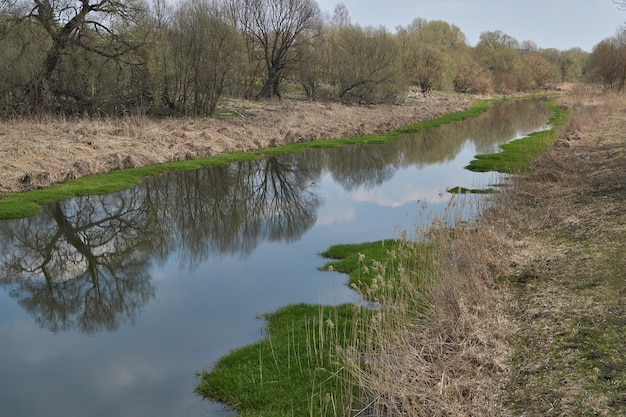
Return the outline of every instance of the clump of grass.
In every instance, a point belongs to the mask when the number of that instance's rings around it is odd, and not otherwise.
[[[453,194],[490,194],[494,192],[495,191],[491,188],[485,189],[469,189],[465,187],[457,186],[446,189],[448,190],[446,191]]]
[[[200,375],[201,380],[196,389],[197,393],[209,398],[229,404],[240,412],[240,416],[336,416],[349,414],[353,386],[348,380],[349,376],[339,362],[338,349],[354,339],[354,317],[358,310],[352,304],[332,307],[298,304],[288,306],[263,316],[267,321],[266,338],[257,343],[235,350],[218,361],[210,372],[205,371]]]

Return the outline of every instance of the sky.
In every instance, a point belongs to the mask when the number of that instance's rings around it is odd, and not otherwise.
[[[620,10],[612,0],[316,0],[322,12],[331,16],[337,4],[341,2],[348,8],[351,23],[363,26],[384,26],[393,32],[397,26],[407,26],[416,18],[422,18],[429,21],[441,20],[458,26],[465,35],[469,44],[475,47],[482,32],[499,30],[520,42],[532,41],[540,48],[555,48],[563,51],[575,47],[591,52],[594,46],[604,39],[614,36],[626,25],[626,10]]]

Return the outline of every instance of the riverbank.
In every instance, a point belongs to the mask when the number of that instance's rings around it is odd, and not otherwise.
[[[408,416],[436,415],[527,416],[580,416],[593,415],[620,416],[626,414],[626,343],[623,336],[626,324],[626,309],[623,305],[626,282],[626,101],[622,96],[600,95],[583,90],[562,96],[558,101],[569,109],[569,122],[553,146],[535,160],[531,173],[514,179],[510,186],[496,196],[496,203],[474,224],[464,224],[452,230],[435,226],[427,231],[432,246],[427,250],[402,240],[388,252],[389,258],[377,264],[380,272],[375,281],[377,302],[386,308],[348,318],[359,336],[354,344],[333,345],[332,360],[316,370],[324,371],[311,379],[327,382],[337,375],[346,383],[335,390],[321,384],[310,392],[311,405],[319,401],[321,409],[334,410],[341,405],[363,415],[387,415],[394,410]],[[326,317],[321,310],[318,318],[311,318],[308,327],[319,335],[341,323],[333,316]],[[357,269],[370,270],[369,257],[358,253]],[[341,395],[354,393],[357,386],[363,396],[339,403]],[[275,350],[269,342],[265,359],[276,361]],[[310,351],[311,336],[303,346],[286,351]],[[254,346],[252,362],[257,362],[263,350]],[[299,364],[312,358],[306,354]]]
[[[489,221],[502,232],[513,249],[512,272],[502,284],[508,293],[504,308],[516,327],[510,338],[512,351],[502,380],[503,394],[502,402],[506,415],[577,416],[626,416],[626,308],[623,301],[626,288],[626,101],[623,95],[598,95],[582,92],[562,97],[562,102],[570,108],[570,124],[553,147],[536,160],[531,174],[518,183]]]
[[[158,119],[135,116],[114,119],[106,118],[75,119],[52,117],[6,120],[0,121],[0,194],[20,192],[48,187],[52,184],[70,179],[122,169],[209,157],[235,151],[247,151],[306,141],[357,136],[372,133],[382,133],[422,121],[465,110],[479,98],[465,95],[443,94],[431,94],[426,97],[416,96],[399,105],[348,106],[337,103],[325,103],[286,99],[279,101],[228,101],[220,109],[221,117],[210,119]]]

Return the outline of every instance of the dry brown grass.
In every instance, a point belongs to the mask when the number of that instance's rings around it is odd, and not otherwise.
[[[526,248],[525,256],[519,259],[516,273],[510,277],[508,288],[511,292],[508,310],[518,329],[511,339],[514,352],[510,359],[511,371],[506,376],[503,402],[506,415],[535,416],[581,416],[590,415],[621,416],[626,414],[626,343],[623,338],[626,311],[623,307],[623,296],[626,292],[625,268],[626,238],[626,101],[623,95],[585,90],[563,97],[563,104],[569,106],[571,123],[558,143],[535,162],[533,174],[518,183],[507,196],[508,200],[499,213],[492,213],[492,222],[499,222],[499,228],[507,228],[507,240]]]
[[[366,325],[366,335],[358,339],[366,342],[346,354],[347,362],[360,387],[365,388],[366,397],[360,401],[364,405],[357,415],[380,416],[446,416],[497,415],[500,409],[497,376],[505,371],[508,352],[506,337],[513,330],[500,302],[504,295],[494,286],[494,278],[508,270],[509,248],[499,232],[487,224],[458,224],[452,233],[447,227],[433,227],[428,232],[431,248],[406,240],[396,249],[395,260],[384,266],[392,276],[386,281],[380,276],[376,284],[378,288],[388,289],[377,300],[380,307],[376,315]]]
[[[24,191],[35,188],[47,187],[53,183],[90,174],[107,172],[117,169],[206,157],[232,151],[243,151],[271,147],[300,140],[326,139],[384,132],[452,112],[464,110],[471,104],[471,97],[436,94],[400,105],[347,106],[336,103],[322,103],[290,100],[263,102],[228,102],[223,109],[242,116],[219,119],[189,119],[179,118],[155,119],[144,117],[74,119],[59,117],[40,117],[29,119],[0,120],[0,193]]]
[[[410,265],[392,264],[403,295],[398,297],[396,283],[388,298],[381,299],[378,314],[368,323],[363,345],[345,353],[352,373],[367,394],[357,415],[368,416],[619,416],[626,415],[626,309],[622,303],[626,290],[626,102],[624,96],[597,91],[587,87],[576,87],[560,99],[570,110],[570,123],[555,146],[536,161],[532,175],[514,180],[475,224],[465,224],[451,232],[443,228],[430,230],[437,251],[430,253],[407,241],[399,259],[427,259],[432,268],[420,271],[418,281]],[[380,279],[378,287],[391,286]]]

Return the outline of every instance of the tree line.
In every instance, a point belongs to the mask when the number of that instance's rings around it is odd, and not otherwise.
[[[410,87],[427,94],[431,89],[464,93],[507,93],[548,88],[562,81],[598,80],[612,87],[623,88],[626,57],[626,35],[603,41],[590,54],[577,48],[565,51],[538,48],[532,41],[519,42],[501,31],[483,32],[477,45],[471,47],[459,27],[443,21],[429,21],[418,18],[405,27],[399,26],[393,33],[383,27],[364,27],[352,23],[346,6],[339,2],[331,16],[322,15],[316,0],[182,0],[173,4],[163,0],[3,0],[0,4],[0,116],[46,113],[119,115],[128,114],[214,116],[221,98],[232,97],[253,99],[279,97],[287,93],[297,94],[312,100],[337,100],[368,103],[393,102]]]

